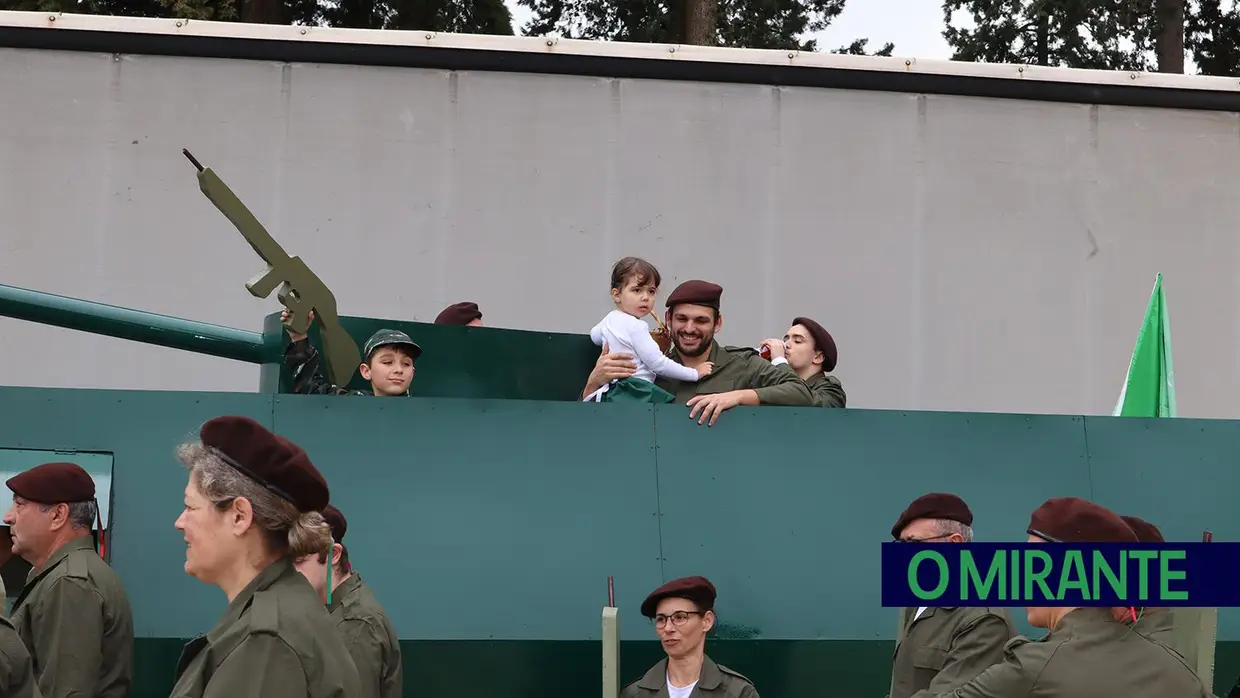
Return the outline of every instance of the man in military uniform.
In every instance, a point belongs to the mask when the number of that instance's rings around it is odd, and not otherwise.
[[[98,514],[94,483],[88,473],[75,463],[46,463],[10,478],[6,483],[13,494],[13,504],[2,520],[10,526],[13,552],[32,565],[26,584],[13,604],[12,620],[31,656],[43,698],[123,698],[129,694],[133,673],[133,624],[131,607],[118,575],[94,550],[91,533]]]
[[[720,346],[713,337],[722,329],[723,318],[720,311],[722,287],[706,281],[690,280],[681,284],[668,295],[666,321],[672,334],[673,348],[669,357],[683,365],[694,368],[707,361],[712,362],[714,367],[711,373],[694,383],[658,378],[655,384],[676,396],[676,402],[690,406],[690,417],[701,423],[714,424],[722,412],[739,405],[811,406],[814,398],[805,383],[792,372],[773,366],[761,357],[755,348]],[[605,350],[588,379],[582,397],[589,395],[610,381],[632,375],[634,368],[630,355],[609,353]]]
[[[656,664],[641,678],[625,686],[619,698],[703,698],[708,695],[723,698],[759,698],[756,688],[746,677],[711,660],[704,652],[705,636],[715,625],[714,605],[717,593],[713,584],[703,577],[696,576],[672,580],[650,594],[640,606],[641,613],[652,620],[667,657]]]
[[[482,326],[482,314],[477,304],[473,302],[461,302],[450,305],[442,310],[434,320],[434,324],[439,325]]]
[[[796,317],[782,340],[774,338],[764,340],[759,346],[770,351],[770,361],[773,366],[782,366],[794,372],[806,383],[814,397],[814,404],[821,407],[834,408],[846,408],[846,395],[840,380],[828,374],[836,367],[838,355],[837,347],[832,336],[822,325],[807,317]]]
[[[1017,634],[1008,609],[984,607],[923,607],[903,609],[903,637],[898,643],[894,654],[889,698],[921,697],[946,693],[972,680],[992,665],[1002,660],[1004,644]],[[915,499],[898,518],[890,533],[897,541],[920,543],[967,543],[972,541],[972,512],[959,496],[946,493],[930,493]]]
[[[330,551],[298,561],[297,566],[326,601],[328,580],[327,565],[331,565],[330,583],[332,592],[328,609],[333,622],[352,658],[360,679],[362,688],[361,698],[401,698],[403,689],[402,660],[398,637],[388,616],[369,587],[365,586],[360,576],[352,568],[343,541],[347,528],[347,520],[336,507],[329,505],[321,512],[332,530],[333,543]]]
[[[1135,629],[1148,637],[1174,649],[1174,610],[1169,608],[1155,608],[1147,607],[1141,610]],[[1139,542],[1146,543],[1161,543],[1165,541],[1159,529],[1152,524],[1137,517],[1129,516],[1121,517],[1135,533]]]
[[[1122,620],[1131,610],[1093,607],[1026,608],[1029,624],[1049,630],[1049,634],[1038,642],[1019,636],[1007,643],[1002,660],[968,683],[942,695],[953,698],[1009,698],[1013,696],[1038,696],[1048,698],[1212,698],[1211,692],[1177,653],[1137,632]],[[1050,499],[1033,512],[1027,531],[1030,543],[1134,543],[1138,540],[1130,527],[1116,513],[1086,500],[1067,497]]]

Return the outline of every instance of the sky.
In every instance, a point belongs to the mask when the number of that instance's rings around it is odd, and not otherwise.
[[[895,43],[895,56],[928,59],[949,59],[950,51],[941,34],[944,26],[941,5],[938,0],[857,0],[846,5],[845,9],[826,30],[812,35],[818,39],[819,50],[833,50],[849,44],[856,38],[869,38],[868,51],[878,50],[887,42]],[[520,28],[529,18],[530,12],[517,4],[517,0],[505,0],[514,16],[514,30],[520,35]]]

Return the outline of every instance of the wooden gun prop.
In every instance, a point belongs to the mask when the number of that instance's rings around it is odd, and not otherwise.
[[[311,322],[309,315],[312,310],[320,324],[323,351],[331,383],[342,387],[347,385],[360,362],[360,353],[355,342],[340,324],[335,297],[320,278],[298,257],[289,255],[274,239],[252,213],[220,178],[209,168],[204,168],[187,149],[183,149],[184,156],[197,168],[200,190],[235,227],[268,267],[245,284],[247,290],[255,297],[266,298],[279,287],[278,299],[290,312],[289,329],[300,334],[308,333]]]

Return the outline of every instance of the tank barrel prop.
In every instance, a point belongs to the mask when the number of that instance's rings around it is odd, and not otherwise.
[[[261,333],[192,321],[174,317],[0,284],[0,316],[52,326],[255,364],[269,363],[279,360],[265,344]]]
[[[614,577],[608,576],[608,604],[602,611],[602,669],[603,685],[602,698],[618,698],[620,689],[619,674],[620,653],[619,640],[618,611],[615,605],[614,594]]]

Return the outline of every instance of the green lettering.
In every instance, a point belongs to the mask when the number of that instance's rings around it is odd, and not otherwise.
[[[1127,556],[1129,560],[1135,560],[1139,561],[1138,589],[1137,599],[1144,602],[1150,600],[1149,591],[1149,563],[1158,556],[1158,551],[1154,550],[1132,550],[1127,552]],[[1145,605],[1143,604],[1128,604],[1131,605]]]
[[[1106,557],[1101,551],[1095,550],[1093,554],[1093,586],[1095,590],[1095,598],[1101,599],[1103,595],[1101,588],[1102,582],[1099,576],[1105,576],[1111,588],[1121,600],[1127,598],[1127,568],[1125,554],[1121,552],[1119,574],[1118,578],[1110,565]]]
[[[996,579],[1003,580],[1006,561],[1006,551],[1000,549],[991,561],[984,581],[982,581],[975,561],[970,551],[964,549],[961,556],[961,564],[962,570],[960,591],[962,600],[969,598],[969,590],[971,586],[977,590],[977,600],[986,600],[990,598],[990,590]],[[1005,586],[1002,580],[1000,586]]]
[[[947,588],[949,583],[949,573],[947,561],[940,553],[932,550],[922,550],[915,554],[909,563],[908,574],[908,582],[910,588],[918,599],[928,601],[937,600]],[[920,563],[926,559],[933,560],[939,569],[939,582],[932,592],[927,592],[919,585],[917,571]]]
[[[1078,589],[1082,595],[1082,600],[1089,601],[1091,596],[1081,552],[1077,550],[1068,550],[1065,555],[1065,560],[1061,572],[1057,598],[1063,600],[1066,596],[1066,591],[1070,589]],[[1074,578],[1069,578],[1072,573],[1075,573]]]
[[[1034,601],[1033,584],[1036,583],[1041,588],[1043,598],[1050,600],[1061,600],[1052,593],[1044,579],[1050,574],[1051,562],[1050,555],[1044,551],[1033,549],[1026,549],[1024,554],[1026,574],[1024,586],[1024,600],[1029,601]],[[1042,562],[1044,568],[1040,571],[1034,571],[1032,562],[1036,559]]]
[[[1170,591],[1168,582],[1172,580],[1186,580],[1186,571],[1180,570],[1172,572],[1169,568],[1169,562],[1173,559],[1182,560],[1186,558],[1186,551],[1180,550],[1164,550],[1159,552],[1161,589],[1160,601],[1167,601],[1174,600],[1181,601],[1188,600],[1189,596],[1187,591]]]

